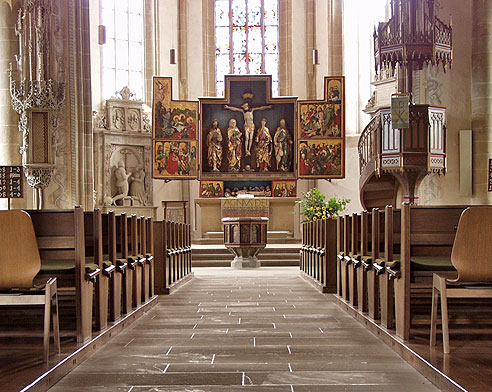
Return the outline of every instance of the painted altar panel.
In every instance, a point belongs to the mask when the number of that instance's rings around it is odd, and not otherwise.
[[[200,98],[200,178],[206,180],[231,180],[296,179],[296,142],[297,138],[296,97],[271,98],[271,75],[225,75],[225,98]]]
[[[345,105],[344,76],[338,77],[324,77],[324,100],[298,101],[298,178],[345,178]]]
[[[190,101],[176,101],[172,99],[172,77],[153,77],[153,100],[152,104],[153,132],[153,179],[196,179],[198,175],[198,161],[197,157],[198,147],[198,102]]]

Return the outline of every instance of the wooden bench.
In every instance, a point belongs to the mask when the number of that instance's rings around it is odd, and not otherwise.
[[[401,212],[401,256],[393,263],[387,266],[387,272],[394,280],[396,334],[403,339],[409,339],[412,317],[416,310],[412,308],[418,304],[431,302],[432,274],[437,271],[445,272],[454,270],[451,261],[451,254],[460,216],[466,206],[451,206],[427,207],[411,206],[404,202]],[[395,225],[395,234],[393,238],[399,238],[398,231]]]
[[[128,217],[127,216],[129,231],[129,237],[130,251],[128,255],[128,263],[129,269],[133,272],[132,289],[132,304],[133,308],[138,308],[142,303],[142,280],[143,270],[145,263],[145,256],[140,252],[139,243],[139,234],[138,230],[139,224],[139,218],[134,214]]]
[[[47,363],[49,354],[50,319],[52,315],[54,341],[56,353],[60,354],[60,339],[58,317],[57,283],[55,278],[50,278],[41,285],[34,287],[33,280],[41,268],[41,262],[32,221],[27,213],[23,211],[0,211],[0,260],[0,305],[27,306],[40,305],[44,306],[43,360]]]
[[[448,298],[492,298],[492,207],[470,207],[464,210],[459,220],[457,231],[452,250],[451,257],[452,264],[456,269],[456,273],[447,273],[438,272],[433,274],[430,346],[436,345],[436,333],[438,298],[441,297],[442,332],[443,338],[443,350],[445,354],[449,353]]]
[[[31,217],[36,235],[41,261],[41,268],[37,278],[45,280],[50,277],[56,277],[60,295],[65,292],[75,296],[76,333],[77,342],[81,343],[91,339],[92,333],[93,296],[94,283],[100,272],[99,265],[86,263],[85,252],[84,215],[82,207],[76,207],[72,210],[31,210],[27,211]]]
[[[128,218],[125,213],[121,213],[121,215],[116,216],[116,227],[117,249],[117,255],[116,259],[117,265],[117,272],[122,274],[122,306],[121,310],[124,315],[132,311],[133,275],[134,263],[130,264],[128,260],[129,252]]]
[[[107,255],[109,263],[115,267],[111,278],[109,282],[109,321],[117,321],[121,316],[122,292],[122,276],[124,272],[124,267],[118,263],[117,240],[116,215],[114,211],[111,211],[106,214],[102,214],[103,249],[103,253]]]

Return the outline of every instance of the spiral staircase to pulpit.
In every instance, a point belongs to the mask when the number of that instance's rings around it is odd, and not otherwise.
[[[452,64],[452,29],[451,20],[448,25],[436,16],[434,0],[391,0],[391,17],[387,22],[379,23],[374,32],[374,53],[376,74],[383,69],[390,70],[393,74],[397,68],[397,92],[409,96],[409,128],[393,128],[390,107],[379,107],[361,134],[358,146],[360,174],[359,185],[361,203],[365,209],[395,205],[400,186],[404,200],[414,204],[418,202],[417,193],[418,187],[424,177],[431,173],[445,174],[446,170],[446,117],[445,108],[431,105],[412,103],[413,77],[414,71],[422,70],[424,66],[428,67],[442,65],[444,70]]]

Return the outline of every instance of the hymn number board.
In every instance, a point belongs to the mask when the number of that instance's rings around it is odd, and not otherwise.
[[[22,198],[23,196],[22,166],[0,166],[0,198]]]

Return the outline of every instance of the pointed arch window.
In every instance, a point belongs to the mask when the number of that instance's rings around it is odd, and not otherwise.
[[[278,0],[215,0],[215,44],[216,86],[217,96],[224,96],[224,74],[272,74],[272,95],[278,95],[279,91],[279,35]]]

